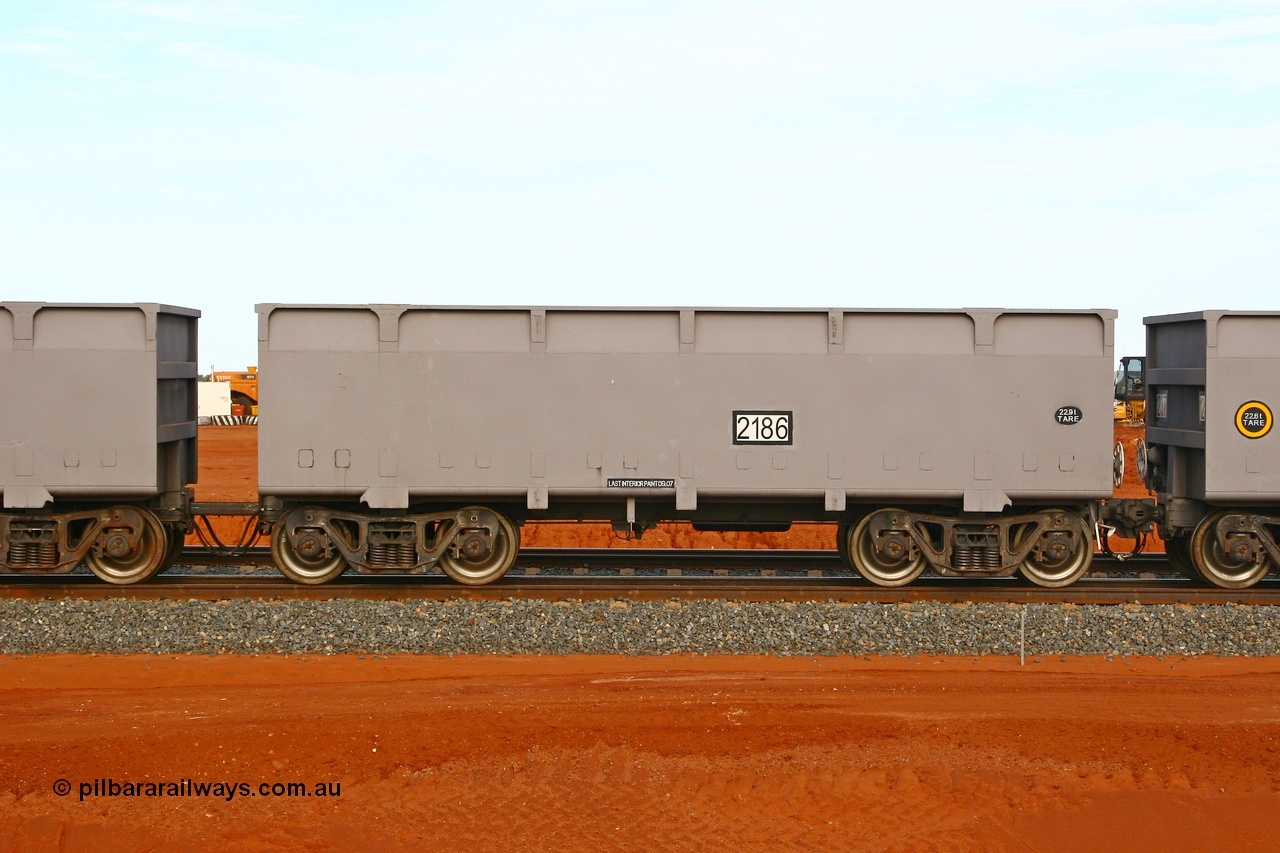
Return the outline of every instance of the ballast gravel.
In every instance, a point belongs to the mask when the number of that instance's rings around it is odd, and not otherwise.
[[[981,655],[1178,655],[1263,656],[1280,654],[1280,607],[1228,605],[1097,605],[796,602],[764,603],[710,600],[556,602],[524,599],[495,602],[438,601],[158,601],[0,600],[0,654],[67,653],[433,654],[564,654]]]

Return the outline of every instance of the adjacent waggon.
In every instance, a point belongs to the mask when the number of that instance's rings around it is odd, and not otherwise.
[[[15,572],[68,572],[83,563],[104,580],[122,584],[143,581],[163,569],[181,543],[188,522],[186,486],[196,481],[196,372],[198,311],[159,304],[57,304],[1,302],[0,317],[0,566]]]
[[[1149,318],[1145,476],[1159,504],[1112,501],[1112,371],[1115,312],[1107,310],[964,310],[472,307],[266,304],[257,307],[260,353],[259,500],[246,508],[260,519],[280,571],[301,583],[325,583],[345,572],[445,573],[463,584],[484,584],[502,577],[516,560],[525,521],[606,520],[622,535],[638,535],[659,522],[688,522],[700,529],[780,530],[795,522],[833,523],[841,555],[863,578],[885,587],[907,584],[927,570],[952,576],[1022,576],[1043,587],[1067,586],[1089,569],[1099,525],[1133,533],[1158,520],[1174,559],[1219,587],[1252,585],[1280,558],[1276,537],[1280,473],[1269,442],[1280,352],[1280,314],[1219,312]],[[78,305],[0,302],[0,566],[18,572],[66,572],[82,564],[113,584],[143,581],[170,563],[194,514],[246,509],[196,504],[196,311],[155,304]]]
[[[1147,317],[1146,444],[1139,465],[1149,489],[1157,494],[1161,532],[1171,559],[1211,584],[1229,589],[1253,586],[1280,561],[1280,463],[1273,426],[1273,407],[1280,403],[1280,312],[1207,311]]]

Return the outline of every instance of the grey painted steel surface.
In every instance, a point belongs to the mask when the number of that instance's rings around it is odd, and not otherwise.
[[[1147,444],[1165,448],[1163,495],[1214,503],[1273,503],[1280,499],[1280,432],[1271,428],[1271,413],[1280,412],[1280,312],[1215,310],[1145,318],[1147,333]]]
[[[513,501],[537,516],[555,517],[559,506],[574,502],[664,501],[682,518],[706,502],[774,500],[803,502],[810,517],[830,519],[852,502],[949,502],[973,511],[997,511],[1010,502],[1062,504],[1111,497],[1113,311],[579,308],[286,305],[258,305],[261,384],[259,492],[286,500],[361,499],[376,508],[403,508],[410,500],[439,499],[451,503]],[[789,414],[787,443],[735,443],[735,413]]]
[[[5,508],[40,508],[53,499],[142,499],[181,489],[196,479],[196,370],[198,310],[155,304],[68,304],[0,302],[0,463],[0,490]]]

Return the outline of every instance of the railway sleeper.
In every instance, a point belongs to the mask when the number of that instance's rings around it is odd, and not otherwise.
[[[286,512],[274,525],[271,536],[272,553],[280,572],[299,583],[316,584],[332,581],[350,567],[360,573],[389,573],[425,574],[438,568],[455,580],[470,585],[489,583],[503,576],[514,563],[519,544],[518,529],[497,511],[481,507],[468,507],[450,511],[388,515],[347,511],[318,506],[300,506]]]

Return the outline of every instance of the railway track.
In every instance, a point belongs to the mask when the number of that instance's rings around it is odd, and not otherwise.
[[[184,552],[176,569],[141,586],[106,585],[91,575],[9,576],[0,577],[0,597],[52,599],[226,600],[243,598],[264,600],[394,599],[421,600],[503,600],[517,598],[549,600],[612,600],[723,599],[749,601],[820,601],[906,603],[912,601],[1107,604],[1280,604],[1280,578],[1269,579],[1250,589],[1237,591],[1203,587],[1171,574],[1163,555],[1146,555],[1124,561],[1098,556],[1093,573],[1067,590],[1037,588],[1017,578],[990,579],[924,578],[904,588],[885,589],[852,576],[832,551],[711,551],[616,549],[531,549],[522,553],[516,569],[500,582],[482,587],[463,587],[440,575],[349,575],[323,586],[302,586],[269,574],[247,576],[241,572],[271,563],[265,549],[254,549],[237,557],[220,556],[197,550]],[[208,566],[235,567],[236,574],[209,574]]]
[[[741,549],[525,548],[519,552],[514,572],[549,569],[615,569],[689,571],[725,570],[764,571],[815,570],[853,576],[835,551],[819,550]],[[268,548],[229,549],[224,555],[213,549],[189,548],[182,551],[178,560],[178,566],[234,565],[239,566],[268,566],[274,564]],[[1127,558],[1117,558],[1098,553],[1094,558],[1092,570],[1096,572],[1137,572],[1168,571],[1168,565],[1163,554],[1145,554]]]

